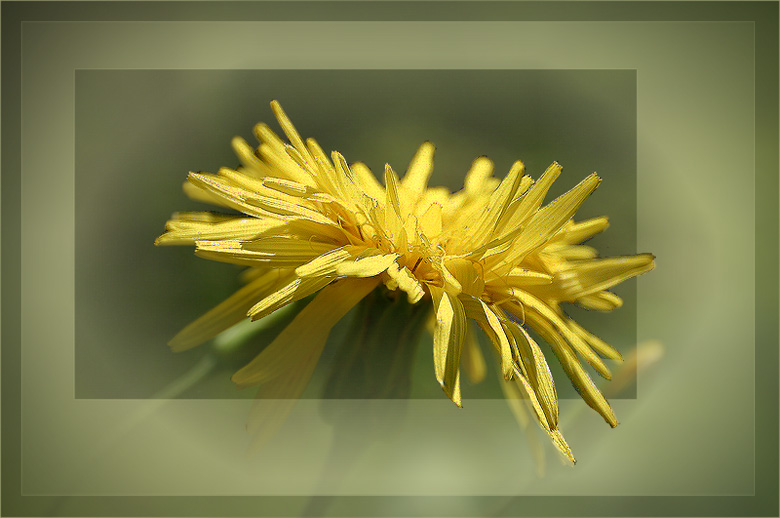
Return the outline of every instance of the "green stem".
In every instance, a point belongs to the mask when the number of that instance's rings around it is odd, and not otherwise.
[[[215,355],[209,353],[205,355],[189,370],[158,391],[149,398],[153,400],[165,400],[176,399],[209,375],[219,363]]]
[[[322,472],[318,493],[322,494],[338,485],[360,459],[366,450],[379,440],[392,436],[402,422],[406,402],[411,392],[411,372],[418,343],[431,307],[425,304],[410,305],[404,297],[391,297],[381,288],[366,297],[359,308],[346,339],[334,357],[331,372],[323,391],[322,412],[324,419],[333,425],[333,442]],[[304,510],[304,516],[325,516],[336,497],[332,496],[316,496],[309,500]],[[381,404],[381,412],[371,408],[371,404]],[[358,400],[345,405],[339,403],[344,399]],[[356,416],[369,421],[355,422]]]
[[[207,354],[189,370],[155,393],[134,412],[118,427],[98,444],[93,453],[94,457],[100,457],[109,450],[114,449],[114,445],[121,440],[138,425],[146,420],[172,399],[176,399],[200,381],[207,377],[215,368],[218,364],[217,358],[212,354]]]

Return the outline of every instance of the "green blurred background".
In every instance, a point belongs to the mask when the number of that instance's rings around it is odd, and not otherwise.
[[[496,162],[495,176],[503,177],[514,160],[521,159],[535,179],[555,159],[565,168],[546,201],[574,186],[590,172],[597,171],[604,180],[576,217],[611,216],[611,228],[591,241],[604,255],[634,254],[636,245],[636,72],[629,70],[519,70],[475,71],[453,70],[284,70],[186,71],[89,70],[76,72],[76,396],[80,398],[147,398],[195,363],[208,347],[173,355],[165,344],[178,330],[237,289],[239,268],[194,257],[191,247],[152,247],[173,210],[218,209],[189,201],[180,190],[187,171],[217,171],[220,166],[237,166],[228,141],[237,134],[256,144],[251,130],[255,123],[266,120],[281,134],[267,103],[277,98],[304,136],[314,136],[326,150],[339,150],[350,162],[363,161],[382,174],[386,161],[401,173],[419,144],[428,139],[438,145],[432,184],[458,190],[473,159],[485,154]],[[626,354],[636,343],[635,281],[629,281],[617,289],[627,304],[614,315],[598,314],[571,306],[571,315]],[[443,397],[434,378],[430,334],[420,344],[413,383],[413,397]],[[184,393],[185,398],[241,397],[229,381],[231,364]],[[465,388],[464,397],[503,397],[494,372],[493,352],[486,348],[491,374],[478,386]],[[308,396],[318,397],[317,381],[330,367],[328,360],[342,341],[350,340],[343,322],[334,332]],[[547,348],[562,398],[577,395]],[[277,326],[253,339],[256,350],[272,339],[281,328]],[[623,396],[635,395],[633,381]]]
[[[117,135],[114,125],[136,127],[102,153],[103,187],[94,194],[114,201],[92,202],[95,234],[79,234],[81,203],[89,204],[73,166],[73,115],[80,133],[80,84],[83,69],[196,68],[396,68],[637,69],[637,248],[658,254],[658,269],[639,281],[637,335],[662,340],[667,354],[653,377],[641,373],[636,400],[614,401],[621,425],[613,431],[576,399],[565,401],[566,435],[580,461],[576,469],[557,469],[551,461],[547,478],[536,480],[525,440],[501,401],[475,400],[460,411],[437,393],[431,401],[415,400],[409,426],[389,443],[380,443],[334,493],[389,497],[346,497],[333,514],[375,514],[378,507],[399,515],[497,515],[504,498],[483,495],[519,495],[502,513],[536,515],[739,514],[770,473],[758,471],[767,455],[757,438],[776,425],[776,406],[767,408],[755,372],[768,365],[757,360],[776,345],[757,323],[777,320],[755,295],[768,292],[758,275],[777,266],[756,262],[755,242],[777,243],[761,223],[767,209],[766,171],[756,167],[753,153],[777,145],[755,139],[762,113],[754,111],[753,74],[778,64],[754,62],[756,30],[752,22],[556,22],[359,23],[27,23],[24,29],[22,242],[23,272],[23,484],[26,495],[78,494],[61,507],[75,514],[288,514],[305,505],[305,497],[234,495],[307,495],[313,491],[332,432],[317,419],[317,401],[303,401],[275,443],[259,457],[245,459],[247,401],[225,399],[169,401],[96,460],[83,455],[150,401],[115,398],[122,394],[149,395],[194,363],[198,352],[172,356],[163,344],[180,327],[232,291],[236,281],[230,267],[194,258],[189,250],[155,249],[150,244],[171,211],[192,207],[178,191],[187,169],[212,169],[234,162],[227,143],[234,133],[249,137],[252,123],[272,119],[265,100],[253,92],[240,96],[251,101],[228,115],[220,138],[192,138],[211,125],[186,113],[201,101],[173,91],[158,112],[140,106],[137,112],[94,126],[95,131]],[[95,277],[106,284],[91,307],[97,338],[117,359],[101,357],[86,388],[72,324],[73,284],[78,307],[84,285],[75,244],[91,239],[86,249],[103,250],[104,259],[91,259],[96,272],[115,267],[116,274]],[[302,111],[278,92],[268,92],[282,101],[302,132],[375,167],[388,160],[401,170],[421,139],[435,140],[441,152],[434,183],[446,183],[447,142],[431,132],[412,139],[397,160],[384,147],[375,159],[321,132],[315,110]],[[605,202],[599,201],[612,178],[599,162],[572,162],[558,153],[533,159],[515,139],[507,144],[504,167],[514,158],[524,158],[535,175],[554,158],[566,166],[561,189],[595,169],[606,181],[584,208],[602,214]],[[499,133],[483,125],[486,144],[453,161],[455,186],[473,157],[485,153],[500,161],[502,150],[492,147]],[[129,287],[158,268],[171,276],[152,293]],[[132,256],[117,254],[118,228],[137,228]],[[167,104],[178,104],[188,127],[175,135]],[[189,158],[160,159],[151,175],[147,156],[162,156],[180,145]],[[610,18],[634,12],[629,2],[600,6]],[[165,307],[150,320],[125,299],[135,297],[136,304]],[[210,97],[203,109],[222,114],[229,97]],[[214,286],[194,285],[185,269],[215,267],[191,278],[210,279]],[[627,317],[626,308],[605,318],[607,328]],[[123,362],[138,377],[113,380]],[[130,87],[115,104],[131,103],[134,93]],[[77,363],[76,400],[71,365],[75,350]],[[129,163],[126,182],[113,173]],[[151,201],[156,191],[170,193],[171,199]],[[236,394],[227,383],[209,391]],[[688,3],[694,17],[710,15]],[[461,112],[461,106],[448,105],[444,115]],[[107,113],[123,114],[121,109],[104,104]],[[41,317],[41,308],[62,308]],[[77,202],[74,241],[74,186]],[[83,137],[76,135],[78,157]]]

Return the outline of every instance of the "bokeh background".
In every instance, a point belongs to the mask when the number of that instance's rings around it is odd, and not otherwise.
[[[21,423],[22,514],[110,515],[114,514],[295,515],[315,492],[333,432],[318,417],[318,400],[303,400],[273,447],[257,457],[245,458],[247,401],[194,395],[153,405],[146,399],[124,399],[123,393],[146,398],[197,361],[197,352],[172,356],[162,344],[200,309],[205,310],[234,288],[235,271],[194,258],[187,249],[154,249],[151,244],[169,213],[189,206],[179,190],[186,171],[234,163],[227,144],[236,132],[248,138],[254,122],[271,119],[265,101],[254,98],[228,117],[220,135],[198,138],[208,125],[200,117],[174,137],[166,106],[132,125],[143,130],[111,143],[113,154],[102,153],[105,178],[93,197],[110,196],[114,206],[80,195],[76,151],[81,147],[78,82],[84,69],[473,69],[636,70],[637,249],[657,253],[659,268],[637,283],[637,338],[661,340],[667,353],[654,376],[640,373],[635,398],[614,401],[621,425],[613,431],[576,399],[566,400],[566,434],[580,461],[575,469],[559,468],[550,454],[547,477],[537,480],[528,446],[502,402],[476,397],[461,412],[441,397],[411,401],[410,425],[366,454],[339,487],[319,487],[320,494],[348,494],[333,505],[333,514],[454,515],[634,515],[739,514],[777,470],[758,439],[776,427],[776,405],[765,406],[767,390],[756,389],[757,374],[777,393],[760,360],[776,347],[772,300],[756,274],[775,271],[755,242],[777,243],[762,224],[762,208],[776,220],[776,188],[767,190],[767,171],[753,160],[777,144],[756,139],[768,130],[763,112],[755,112],[754,79],[778,63],[762,63],[759,25],[728,18],[728,8],[662,11],[668,22],[632,17],[632,3],[604,3],[594,15],[616,21],[557,21],[560,15],[524,11],[526,3],[499,2],[490,6],[510,13],[441,11],[455,22],[272,22],[274,10],[255,11],[246,3],[248,22],[111,22],[25,23],[22,41],[21,250],[22,265],[20,411],[10,421],[4,395],[3,441],[8,427]],[[492,124],[475,124],[487,137],[467,135],[481,145],[447,164],[451,138],[431,130],[385,152],[346,148],[374,134],[359,127],[341,143],[320,128],[323,105],[301,108],[281,94],[268,93],[282,101],[303,133],[377,168],[386,160],[402,170],[420,140],[434,139],[440,151],[435,183],[458,182],[472,158],[484,152],[499,162],[499,172],[514,158],[523,158],[535,175],[553,158],[566,165],[561,189],[594,170],[609,178],[600,161],[571,161],[552,149],[538,157],[517,138],[495,148]],[[75,243],[86,237],[124,272],[111,275],[91,258],[106,287],[91,287],[101,303],[116,305],[115,314],[93,306],[111,325],[97,323],[92,339],[123,343],[160,355],[138,374],[137,391],[125,377],[114,381],[119,361],[104,357],[96,380],[84,383],[79,369],[99,369],[80,362],[76,343],[82,275]],[[91,217],[111,221],[148,218],[133,227],[148,256],[120,256],[113,231],[82,236],[76,222],[82,202],[101,209]],[[145,291],[132,292],[117,277],[140,278],[155,266],[169,273],[166,308],[154,321],[141,320],[127,298],[142,306],[156,304]],[[158,164],[150,180],[144,153],[157,157],[177,144],[191,154]],[[134,164],[128,194],[111,187],[130,183],[111,176],[123,162]],[[309,4],[308,19],[353,16],[330,12],[326,3]],[[119,330],[148,338],[151,333],[129,327],[159,327],[155,341],[125,340]],[[214,286],[192,283],[184,268],[211,268],[213,273],[192,275]],[[235,397],[228,384],[214,385],[204,391]],[[593,6],[580,2],[564,19],[575,19]],[[130,369],[137,350],[117,348]],[[199,4],[182,3],[179,17],[198,12]],[[197,103],[171,92],[169,105]],[[462,106],[437,111],[457,121]],[[698,22],[712,12],[720,13],[721,22]],[[104,121],[94,131],[120,135]],[[606,319],[610,324],[626,317],[624,309]],[[584,208],[604,212],[595,197]],[[112,298],[107,291],[124,285],[126,290]],[[632,252],[602,245],[610,253]],[[152,200],[159,190],[171,199]],[[608,181],[593,196],[602,196]]]

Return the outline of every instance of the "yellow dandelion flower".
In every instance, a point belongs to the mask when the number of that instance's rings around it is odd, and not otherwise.
[[[237,169],[221,168],[217,174],[190,173],[184,189],[191,198],[236,210],[242,215],[220,215],[209,212],[180,212],[173,215],[156,245],[194,245],[197,256],[248,267],[245,285],[232,296],[181,331],[169,344],[177,352],[200,344],[248,317],[254,321],[307,296],[317,294],[268,347],[231,378],[241,388],[275,381],[289,393],[299,395],[314,370],[332,326],[379,285],[405,294],[411,304],[432,304],[434,375],[448,397],[461,407],[460,374],[461,364],[474,379],[484,376],[485,364],[467,322],[473,319],[486,334],[496,350],[507,397],[527,400],[539,424],[568,459],[575,460],[558,427],[558,398],[544,353],[525,327],[535,330],[548,344],[583,399],[613,427],[618,424],[612,409],[581,363],[582,359],[607,380],[612,375],[603,358],[621,360],[620,353],[564,315],[560,303],[567,302],[605,312],[621,306],[621,299],[607,289],[655,267],[652,254],[600,259],[594,249],[580,244],[609,226],[604,216],[575,223],[571,217],[602,180],[594,173],[546,206],[542,202],[562,168],[555,162],[535,181],[524,173],[523,163],[516,161],[502,181],[492,177],[493,163],[483,156],[474,161],[459,193],[427,186],[433,167],[434,145],[422,143],[402,179],[386,164],[383,186],[363,163],[349,164],[338,151],[327,156],[314,139],[303,140],[277,102],[270,103],[289,143],[284,142],[264,123],[254,128],[261,145],[255,150],[238,136],[231,143],[242,165]]]

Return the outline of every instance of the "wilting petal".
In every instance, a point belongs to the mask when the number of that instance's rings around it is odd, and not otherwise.
[[[544,411],[551,428],[555,429],[558,425],[558,397],[550,370],[545,358],[539,347],[523,328],[511,322],[505,322],[503,326],[511,332],[509,334],[513,340],[513,344],[517,347],[518,363],[522,362],[525,367],[526,376],[537,396],[541,406]]]
[[[500,372],[500,383],[506,401],[511,411],[520,427],[524,432],[532,455],[537,468],[537,475],[540,477],[544,476],[545,470],[545,454],[544,447],[538,440],[536,427],[528,426],[531,424],[528,412],[529,401],[524,397],[522,392],[515,382],[506,382],[503,378]]]
[[[477,323],[492,341],[501,358],[501,369],[505,379],[510,380],[514,374],[512,353],[510,342],[498,317],[493,310],[489,307],[481,300],[466,296],[461,296],[462,302],[467,316],[477,322]]]
[[[571,329],[561,317],[546,304],[532,295],[521,290],[514,290],[513,294],[516,298],[527,310],[531,310],[535,312],[543,319],[550,323],[587,362],[602,376],[607,379],[611,379],[611,373],[601,359],[581,337]],[[517,303],[510,302],[505,305],[507,309],[515,314],[519,313]]]
[[[466,329],[466,318],[464,308],[457,295],[451,295],[441,288],[431,286],[430,290],[434,300],[434,305],[436,312],[436,327],[434,333],[434,363],[436,377],[447,395],[458,407],[462,406],[460,395],[459,370],[461,353]]]
[[[564,370],[585,402],[600,414],[610,426],[614,427],[618,424],[612,408],[585,371],[566,341],[560,336],[549,322],[543,319],[534,321],[533,326],[552,348]]]

